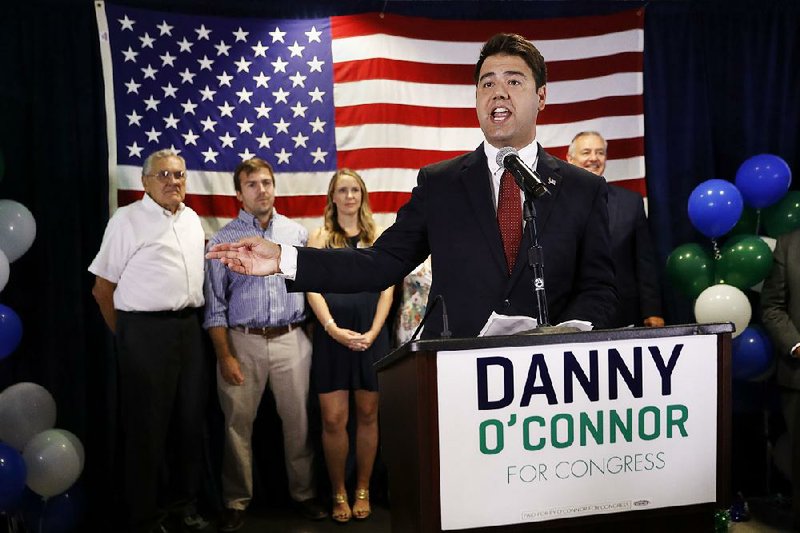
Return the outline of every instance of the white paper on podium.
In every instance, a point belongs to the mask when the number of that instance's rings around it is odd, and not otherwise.
[[[538,321],[534,318],[527,316],[515,316],[501,315],[493,311],[489,318],[479,334],[478,337],[488,336],[511,335],[530,330],[538,327]],[[589,331],[593,329],[593,323],[580,320],[570,320],[557,325],[574,327],[581,331]]]

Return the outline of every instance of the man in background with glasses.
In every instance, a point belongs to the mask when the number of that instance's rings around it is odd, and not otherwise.
[[[204,464],[202,447],[207,381],[198,312],[203,304],[204,233],[198,215],[183,203],[186,192],[186,168],[184,159],[171,150],[159,150],[144,161],[142,180],[145,193],[142,199],[117,210],[108,222],[100,250],[88,270],[97,276],[92,293],[106,323],[115,336],[118,355],[118,380],[120,404],[120,426],[123,431],[123,500],[127,513],[125,530],[137,532],[166,531],[164,508],[170,510],[185,530],[210,530],[209,523],[197,514],[193,503],[201,484]]]

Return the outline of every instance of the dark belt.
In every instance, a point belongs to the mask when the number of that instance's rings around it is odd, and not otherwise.
[[[197,314],[199,308],[195,307],[188,307],[178,310],[147,311],[123,311],[117,310],[118,313],[128,313],[132,315],[145,316],[159,318],[186,318]]]
[[[269,327],[259,327],[233,326],[231,329],[247,334],[257,335],[265,338],[266,339],[270,339],[289,333],[289,332],[302,326],[303,322],[295,323],[281,326]]]

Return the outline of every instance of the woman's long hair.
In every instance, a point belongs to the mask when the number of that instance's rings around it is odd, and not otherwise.
[[[355,179],[361,188],[361,202],[358,213],[357,221],[360,232],[360,242],[367,246],[371,246],[376,237],[376,227],[369,203],[368,192],[365,184],[359,173],[347,168],[336,170],[328,185],[327,203],[324,210],[324,227],[327,232],[326,248],[340,248],[348,246],[348,236],[338,221],[336,204],[332,201],[337,182],[340,176],[349,176]]]

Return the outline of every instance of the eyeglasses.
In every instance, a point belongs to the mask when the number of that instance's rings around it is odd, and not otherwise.
[[[186,171],[182,170],[175,171],[165,170],[160,170],[162,171],[147,175],[151,177],[155,177],[161,181],[167,181],[171,176],[180,181],[186,180]]]

